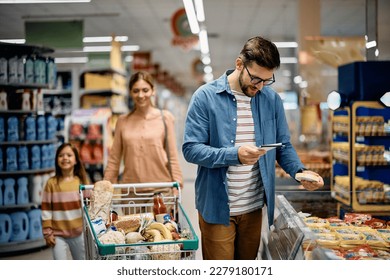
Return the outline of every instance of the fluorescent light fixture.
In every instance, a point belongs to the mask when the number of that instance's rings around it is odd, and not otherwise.
[[[203,4],[203,0],[194,0],[196,12],[197,20],[200,22],[204,22],[205,20],[204,8]]]
[[[281,57],[280,60],[282,64],[294,64],[298,63],[298,59],[295,57]]]
[[[207,31],[204,29],[203,29],[199,32],[199,36],[200,50],[202,54],[207,54],[209,53],[209,49],[208,40]]]
[[[205,73],[207,74],[212,73],[212,67],[209,65],[208,65],[204,67],[204,73]]]
[[[83,40],[84,43],[89,43],[106,42],[111,42],[112,40],[112,36],[100,36],[98,37],[84,37]],[[128,36],[115,36],[115,41],[120,42],[124,42],[128,41]]]
[[[194,34],[198,34],[200,30],[199,24],[196,17],[195,10],[192,0],[183,0],[183,2],[185,9],[187,17],[190,27],[192,33]]]
[[[0,0],[0,4],[28,4],[49,3],[88,3],[92,0]]]
[[[80,63],[86,63],[88,62],[88,58],[86,57],[62,57],[60,58],[55,58],[55,63],[62,64]]]
[[[380,99],[380,100],[386,107],[390,107],[390,92],[386,92]]]
[[[295,84],[300,84],[298,83],[302,82],[302,80],[303,80],[301,76],[297,75],[299,76],[295,76],[293,79],[293,80]]]
[[[112,48],[111,46],[87,46],[83,47],[83,52],[110,52]],[[141,48],[137,45],[126,45],[121,47],[121,51],[137,51]]]
[[[23,44],[27,41],[24,39],[3,39],[1,40],[0,41],[1,42],[8,43]]]
[[[279,48],[296,48],[298,47],[298,43],[296,42],[274,42],[275,45]]]
[[[132,62],[133,60],[133,56],[125,56],[124,61],[127,62]]]
[[[204,65],[209,65],[211,62],[211,58],[208,56],[204,56],[201,60]]]
[[[341,107],[341,106],[343,102],[343,97],[340,93],[336,91],[333,91],[329,93],[327,98],[327,102],[329,109],[334,110],[336,110]],[[344,100],[345,102],[345,97]]]
[[[137,45],[126,45],[121,47],[121,51],[127,51],[132,52],[137,51],[141,48]]]
[[[369,49],[377,46],[377,44],[375,40],[373,41],[367,42],[366,45],[366,49]]]

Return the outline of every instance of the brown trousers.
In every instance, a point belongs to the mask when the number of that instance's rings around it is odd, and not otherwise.
[[[204,221],[201,215],[198,212],[199,220],[199,224],[201,232],[202,254],[204,260],[254,260],[257,256],[260,243],[262,219],[262,208],[247,214],[230,217],[230,222],[229,226],[218,224],[210,224]]]

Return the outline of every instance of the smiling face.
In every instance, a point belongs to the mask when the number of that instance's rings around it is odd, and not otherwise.
[[[239,77],[239,84],[242,91],[246,96],[250,97],[254,97],[264,86],[264,82],[260,82],[256,84],[254,84],[250,81],[254,78],[259,78],[263,80],[268,80],[272,79],[273,75],[274,74],[272,70],[269,70],[254,63],[248,64],[246,67],[242,62],[238,66],[241,71]]]
[[[153,105],[151,99],[154,95],[154,90],[150,84],[144,80],[140,79],[141,80],[136,81],[132,87],[130,91],[130,94],[134,102],[136,108],[140,108],[138,109],[145,108]]]
[[[59,167],[62,171],[72,171],[77,163],[75,154],[70,146],[65,146],[58,154],[57,159],[57,163]]]

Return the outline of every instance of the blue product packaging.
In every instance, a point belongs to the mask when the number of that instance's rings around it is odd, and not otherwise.
[[[32,170],[36,170],[41,168],[41,150],[39,146],[37,145],[33,145],[31,148],[30,158],[31,160],[31,168]]]
[[[2,147],[0,147],[0,171],[3,171],[4,169],[3,158],[3,154]]]
[[[42,145],[41,148],[41,168],[48,168],[50,164],[49,160],[49,156],[48,145]]]
[[[32,116],[27,116],[25,120],[25,126],[24,124],[25,130],[25,140],[28,141],[35,141],[36,139],[36,122],[34,117]]]
[[[15,205],[16,203],[15,186],[15,180],[12,178],[8,178],[4,180],[4,190],[3,201],[3,205],[7,206],[10,205]]]
[[[9,142],[14,141],[18,141],[19,139],[19,122],[17,117],[13,116],[12,116],[8,118],[7,123],[7,141]]]
[[[27,239],[29,231],[29,220],[28,216],[26,212],[18,211],[20,212],[14,212],[10,214],[12,222],[12,232],[11,236],[10,241],[23,241]]]
[[[46,140],[46,121],[45,117],[41,115],[42,116],[38,116],[37,121],[37,140]]]
[[[5,140],[5,127],[4,118],[0,116],[0,142],[4,142]]]
[[[17,157],[17,151],[16,147],[7,147],[6,152],[6,171],[16,171],[18,170]]]
[[[43,239],[42,226],[42,221],[41,216],[42,214],[41,209],[33,209],[28,212],[29,222],[29,233],[28,238],[32,240],[37,239]]]
[[[50,115],[48,115],[46,119],[47,135],[47,139],[50,140],[55,139],[57,129],[57,122],[54,116]]]
[[[12,233],[12,221],[9,215],[5,213],[0,213],[0,244],[8,243]]]
[[[4,205],[3,204],[3,186],[2,188],[3,184],[3,181],[0,177],[0,206]]]
[[[18,164],[19,170],[28,170],[29,168],[28,151],[28,150],[27,146],[20,146],[18,149]]]
[[[17,204],[20,205],[29,203],[28,185],[28,181],[27,177],[26,177],[22,176],[24,177],[19,177],[17,181],[18,186],[17,191]]]

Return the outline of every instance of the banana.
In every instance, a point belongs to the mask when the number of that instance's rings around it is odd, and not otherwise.
[[[172,234],[171,233],[168,229],[164,224],[157,222],[153,222],[147,229],[147,230],[151,229],[155,229],[158,230],[162,234],[163,238],[169,240],[173,240]]]
[[[149,241],[154,242],[162,241],[163,239],[163,237],[160,231],[156,229],[151,229],[147,228],[145,231],[143,236]]]

